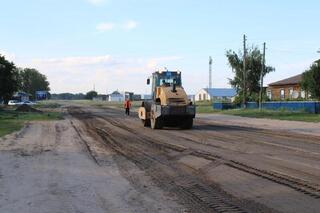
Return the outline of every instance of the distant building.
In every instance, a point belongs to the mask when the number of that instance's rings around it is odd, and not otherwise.
[[[121,92],[115,91],[114,92],[108,95],[108,101],[117,102],[122,102],[126,99],[125,98],[124,94],[119,93]]]
[[[44,100],[48,99],[48,92],[46,91],[36,91],[36,95],[35,93],[36,97],[36,100]]]
[[[141,95],[135,94],[133,94],[132,99],[132,101],[141,101]]]
[[[18,100],[20,102],[29,101],[32,96],[30,94],[23,92],[18,92],[14,94],[13,97],[14,100]]]
[[[107,101],[107,95],[99,95],[95,97],[94,96],[93,101]]]
[[[134,93],[132,92],[124,92],[124,98],[132,101],[133,99]]]
[[[195,101],[207,101],[220,100],[233,101],[235,96],[237,95],[237,93],[235,89],[231,88],[210,88],[212,89],[202,88],[195,96]]]
[[[301,85],[300,84],[302,80],[302,74],[291,77],[269,84],[267,90],[267,95],[270,100],[280,100],[291,99],[293,100],[299,98],[305,98],[306,96],[305,92],[301,89]]]

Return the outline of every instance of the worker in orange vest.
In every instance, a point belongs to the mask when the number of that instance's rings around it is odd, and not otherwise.
[[[127,115],[129,115],[130,114],[131,102],[129,99],[126,99],[124,103],[125,113]]]

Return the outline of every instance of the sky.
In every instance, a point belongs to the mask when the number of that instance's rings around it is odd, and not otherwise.
[[[100,94],[110,93],[115,90],[148,94],[151,88],[146,85],[146,79],[158,68],[166,67],[170,70],[182,70],[183,85],[189,94],[194,94],[200,89],[208,86],[208,57],[213,56],[213,87],[229,88],[228,78],[234,77],[225,55],[228,49],[238,52],[242,47],[242,37],[246,34],[249,47],[255,45],[262,49],[262,44],[266,41],[266,64],[275,67],[276,71],[267,75],[265,79],[265,84],[301,73],[309,67],[312,62],[319,58],[320,38],[319,16],[320,0],[267,1],[245,0],[240,1],[234,0],[227,1],[217,0],[27,0],[2,0],[0,18],[0,53],[20,67],[36,68],[48,77],[52,93],[70,92],[75,93],[84,93],[95,88]]]

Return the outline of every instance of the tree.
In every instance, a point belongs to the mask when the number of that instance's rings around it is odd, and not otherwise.
[[[98,93],[95,91],[90,91],[86,93],[86,99],[92,100],[93,98],[98,96]]]
[[[14,92],[15,92],[19,89],[18,72],[13,62],[10,62],[5,59],[5,57],[0,55],[0,99],[3,99],[6,104],[11,98]]]
[[[27,68],[23,69],[20,69],[21,89],[22,90],[30,94],[34,97],[35,97],[36,91],[50,91],[49,84],[48,80],[47,82],[47,77],[39,72],[38,70],[31,68]]]
[[[260,88],[260,75],[262,68],[262,59],[263,55],[258,48],[253,46],[253,47],[249,49],[246,58],[246,71],[247,75],[246,77],[246,81],[247,101],[258,101]],[[238,54],[231,50],[226,51],[226,56],[228,60],[229,65],[232,69],[232,70],[235,75],[233,79],[229,79],[229,84],[236,89],[239,95],[236,100],[237,104],[242,102],[242,97],[244,89],[243,86],[244,85],[243,78],[243,54],[240,50]],[[263,77],[267,74],[275,70],[272,66],[266,66],[264,70]]]
[[[304,89],[307,93],[307,97],[310,92],[311,97],[316,99],[320,100],[320,59],[319,59],[312,64],[309,69],[304,72],[303,75],[301,85],[302,89]]]

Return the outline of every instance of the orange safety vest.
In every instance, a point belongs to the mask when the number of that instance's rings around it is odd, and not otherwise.
[[[131,108],[131,104],[130,100],[126,100],[124,104],[124,108]]]

